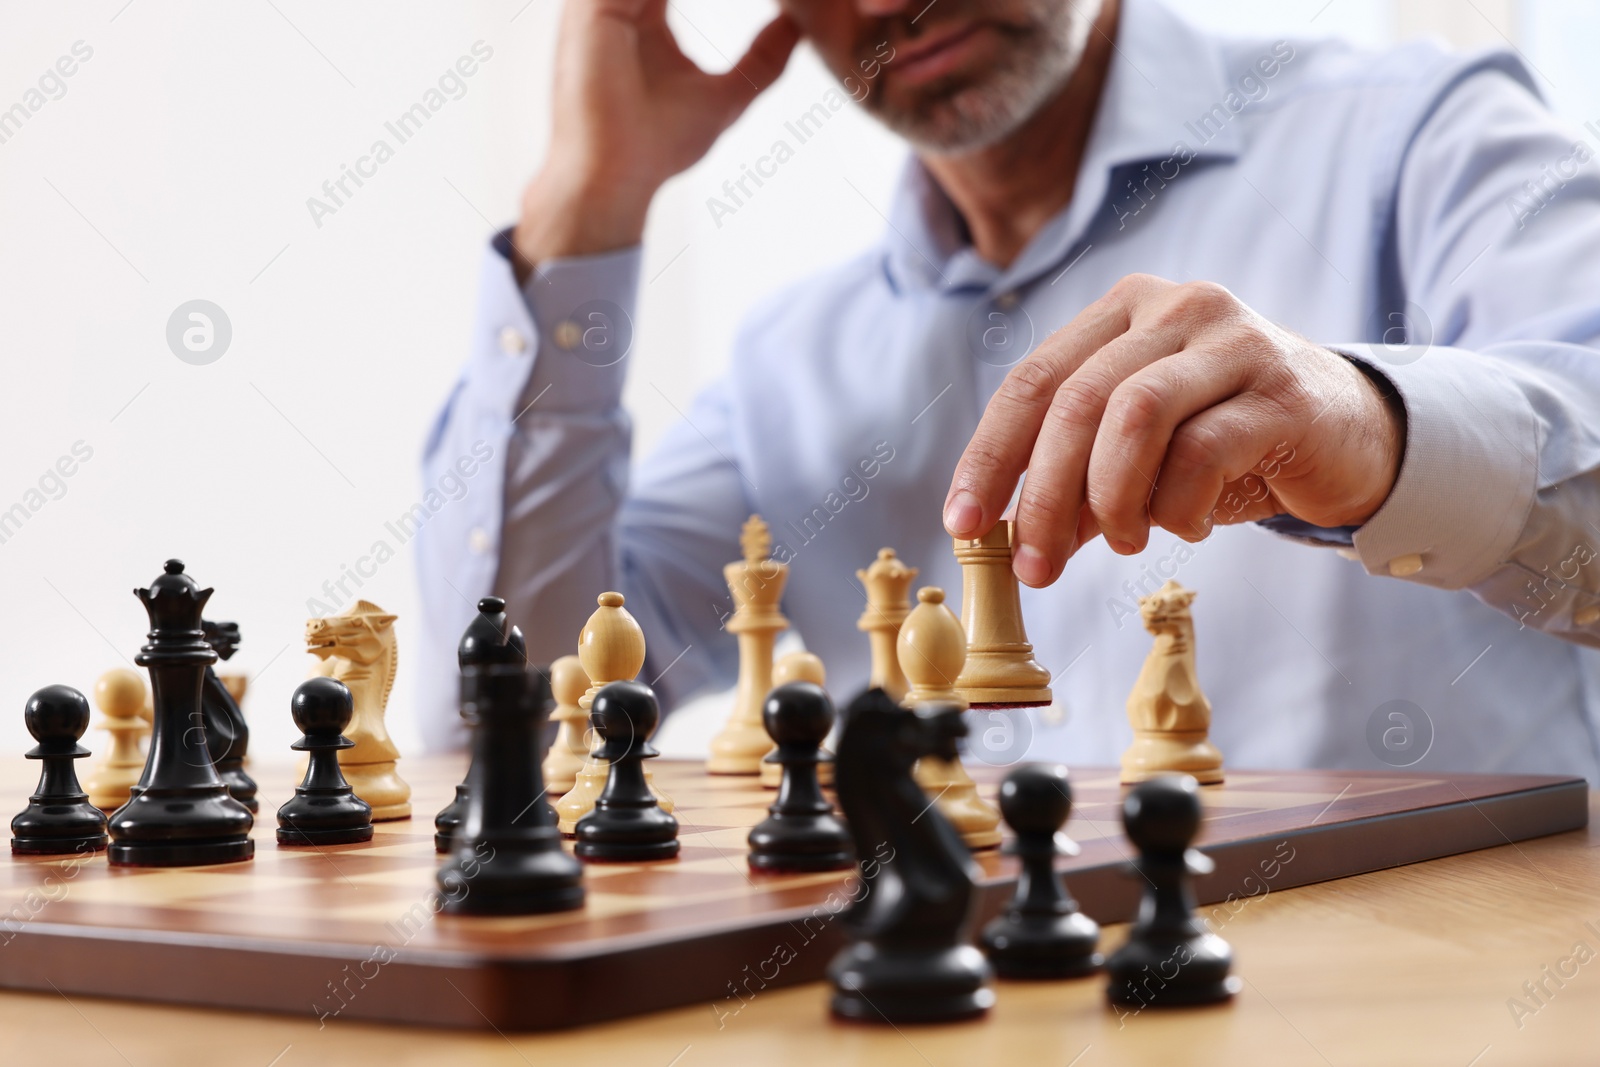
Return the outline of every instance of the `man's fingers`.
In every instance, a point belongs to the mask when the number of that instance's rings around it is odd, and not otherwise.
[[[780,14],[763,28],[734,67],[717,78],[719,88],[736,112],[741,112],[762,92],[771,86],[782,73],[800,38],[799,26],[786,15]]]
[[[1039,429],[1027,467],[1027,474],[1017,506],[1016,573],[1028,585],[1047,585],[1055,579],[1074,549],[1080,512],[1088,502],[1087,486],[1091,457],[1108,411],[1107,405],[1126,380],[1169,356],[1180,341],[1171,332],[1134,329],[1116,338],[1092,355],[1059,387]],[[1099,527],[1104,527],[1104,517],[1095,512]]]
[[[1129,329],[1132,311],[1130,296],[1121,286],[1083,310],[1069,325],[1051,335],[1011,371],[991,398],[975,432],[955,470],[943,513],[947,530],[955,537],[979,537],[998,521],[1034,451],[1034,444],[1060,386],[1084,361]]]
[[[1204,411],[1181,424],[1172,435],[1149,505],[1152,522],[1191,542],[1206,537],[1214,526],[1247,520],[1230,513],[1228,495],[1241,497],[1231,512],[1258,517],[1255,506],[1270,495],[1270,487],[1263,476],[1249,473],[1284,443],[1287,426],[1273,404],[1256,394],[1244,394]],[[1224,488],[1243,479],[1243,493],[1224,494]]]
[[[1087,464],[1085,498],[1109,544],[1122,553],[1140,552],[1147,544],[1151,518],[1148,506],[1159,475],[1167,476],[1166,459],[1176,430],[1182,423],[1244,391],[1250,383],[1250,365],[1229,352],[1203,348],[1189,349],[1156,361],[1126,377],[1110,395]]]

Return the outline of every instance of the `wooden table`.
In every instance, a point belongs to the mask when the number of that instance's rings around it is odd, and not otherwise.
[[[1591,823],[1585,830],[1302,888],[1275,891],[1251,900],[1219,931],[1233,943],[1245,989],[1232,1006],[1118,1018],[1103,1002],[1103,979],[1044,984],[1000,983],[997,1008],[982,1022],[933,1027],[870,1028],[830,1022],[822,984],[763,992],[721,1024],[708,1005],[559,1034],[508,1037],[312,1021],[36,994],[0,994],[0,1064],[204,1064],[217,1067],[299,1067],[306,1064],[601,1065],[664,1067],[800,1065],[1092,1067],[1104,1064],[1326,1065],[1484,1067],[1511,1064],[1579,1065],[1600,1062],[1600,806],[1591,793]],[[1531,999],[1523,984],[1542,982],[1549,993]]]

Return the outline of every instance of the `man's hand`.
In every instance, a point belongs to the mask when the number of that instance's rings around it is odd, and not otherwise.
[[[800,34],[792,21],[781,15],[762,30],[735,68],[719,76],[704,72],[683,54],[666,22],[668,0],[567,0],[558,41],[551,145],[544,166],[528,187],[514,237],[520,275],[534,262],[559,256],[593,254],[631,245],[640,241],[649,204],[660,185],[700,159],[718,137],[782,72]]]
[[[1349,360],[1263,320],[1224,288],[1207,282],[1180,284],[1132,274],[1045,341],[1011,372],[992,398],[954,474],[944,513],[946,527],[956,537],[978,537],[1001,518],[1020,476],[1027,473],[1016,509],[1015,574],[1035,588],[1052,583],[1078,548],[1099,533],[1124,556],[1144,549],[1152,524],[1193,542],[1208,536],[1213,526],[1287,514],[1319,526],[1361,525],[1380,507],[1394,485],[1404,448],[1404,410]]]

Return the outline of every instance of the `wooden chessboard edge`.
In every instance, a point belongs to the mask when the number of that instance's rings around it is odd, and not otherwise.
[[[1296,829],[1292,834],[1270,834],[1199,847],[1216,865],[1213,873],[1195,879],[1194,890],[1202,911],[1222,904],[1231,915],[1234,903],[1278,891],[1514,843],[1548,835],[1585,829],[1589,819],[1589,791],[1585,779],[1541,777],[1542,786],[1482,796],[1424,809],[1373,815]],[[1102,923],[1130,921],[1137,907],[1137,897],[1127,893],[1124,865],[1113,863],[1066,872],[1066,881],[1085,913]]]
[[[397,952],[383,965],[371,963],[371,947],[318,945],[314,954],[299,944],[216,937],[156,938],[126,931],[93,938],[55,924],[33,923],[13,937],[0,960],[0,988],[280,1014],[336,1018],[427,1027],[529,1031],[563,1029],[702,1002],[735,1013],[744,999],[759,991],[818,980],[845,939],[836,914],[806,937],[787,921],[758,921],[710,932],[687,950],[682,942],[657,935],[618,947],[613,952],[514,958],[443,952]],[[338,984],[353,994],[347,1004],[328,991]]]

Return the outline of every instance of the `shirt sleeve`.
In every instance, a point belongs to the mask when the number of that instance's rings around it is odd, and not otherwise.
[[[425,611],[419,716],[429,750],[458,747],[466,740],[456,709],[454,648],[480,597],[493,593],[506,598],[508,615],[524,632],[531,662],[542,664],[577,650],[578,634],[601,591],[619,590],[646,635],[648,656],[640,677],[655,684],[664,703],[731,674],[726,643],[704,639],[722,625],[716,604],[728,595],[714,561],[737,558],[737,530],[748,508],[735,462],[727,388],[715,385],[700,396],[636,477],[630,477],[631,421],[621,401],[632,345],[640,249],[541,262],[522,288],[515,282],[505,233],[486,251],[468,361],[426,443],[422,473],[429,489],[462,482],[458,497],[442,490],[440,507],[417,530],[419,575]]]
[[[551,496],[576,487],[576,499],[565,501],[571,518],[614,512],[621,497],[630,430],[620,399],[625,362],[606,351],[606,343],[627,342],[632,328],[619,320],[632,312],[640,255],[637,247],[599,256],[542,262],[524,288],[518,287],[509,259],[508,235],[502,232],[484,253],[466,363],[427,439],[423,454],[424,512],[414,533],[424,613],[420,646],[419,715],[425,745],[431,750],[461,746],[466,738],[456,710],[456,645],[481,596],[504,592],[497,578],[505,551],[517,551],[521,543],[505,536],[505,520],[512,519],[515,535],[554,546],[567,527],[551,509],[544,528],[526,522],[527,498],[508,494],[531,465],[554,472]],[[540,556],[552,567],[573,562],[571,544]],[[547,663],[554,636],[540,635],[529,657]],[[526,603],[511,615],[527,631]],[[575,626],[560,651],[571,652],[578,632]],[[585,561],[590,575],[605,569],[592,558]],[[576,317],[591,311],[595,316],[579,327]]]
[[[1591,143],[1553,118],[1523,82],[1503,68],[1480,69],[1446,90],[1421,122],[1400,167],[1394,207],[1393,246],[1405,297],[1384,319],[1394,328],[1380,338],[1331,346],[1393,384],[1405,406],[1408,438],[1398,480],[1383,507],[1349,539],[1367,572],[1449,589],[1465,588],[1523,624],[1588,645],[1600,645],[1600,563],[1595,562],[1600,506],[1600,172]]]

